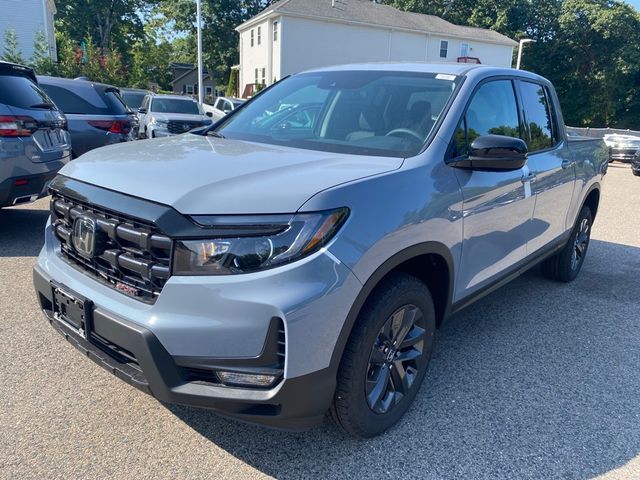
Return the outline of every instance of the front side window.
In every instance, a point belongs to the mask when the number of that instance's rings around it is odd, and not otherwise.
[[[484,135],[500,135],[521,138],[520,125],[515,94],[512,82],[508,80],[498,80],[485,83],[477,90],[468,106],[465,116],[461,121],[454,136],[452,158],[466,155],[472,142],[477,138]]]
[[[302,74],[285,79],[262,94],[215,130],[229,138],[315,150],[379,156],[410,157],[419,152],[452,95],[458,82],[457,77],[443,77],[436,74],[374,71],[339,71]]]
[[[448,44],[449,42],[445,40],[441,40],[440,45],[440,58],[447,58],[448,54]]]
[[[555,144],[554,135],[553,120],[549,104],[548,97],[543,86],[530,82],[520,81],[520,90],[524,109],[529,132],[527,140],[529,153],[550,148]]]

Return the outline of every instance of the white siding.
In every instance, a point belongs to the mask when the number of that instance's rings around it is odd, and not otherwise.
[[[244,28],[240,34],[240,88],[242,92],[247,84],[255,82],[255,69],[267,68],[267,84],[271,84],[274,78],[279,79],[287,75],[314,68],[350,63],[401,61],[455,62],[461,53],[461,43],[469,45],[467,56],[480,58],[482,64],[508,67],[512,65],[513,47],[433,34],[402,31],[379,27],[325,21],[285,16],[276,16]],[[448,40],[448,54],[446,59],[439,57],[441,40]],[[273,21],[278,21],[278,41],[273,43]],[[257,29],[259,25],[262,31],[261,45],[257,45]],[[254,47],[250,46],[251,30],[254,30]]]
[[[55,56],[55,43],[53,33],[53,21],[52,14],[45,14],[47,2],[43,0],[2,0],[2,15],[0,15],[0,55],[5,46],[4,36],[6,31],[12,29],[15,31],[18,37],[19,47],[27,61],[33,54],[33,50],[36,32],[40,31],[48,37],[50,42],[50,52]]]

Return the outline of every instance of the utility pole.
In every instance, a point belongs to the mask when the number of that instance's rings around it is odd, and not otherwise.
[[[198,100],[200,104],[204,103],[204,96],[203,73],[202,44],[202,29],[201,6],[201,0],[196,0],[197,8],[197,39],[198,71]]]
[[[516,69],[520,70],[521,66],[521,62],[523,50],[524,45],[527,43],[535,43],[536,41],[537,40],[529,39],[521,39],[519,42],[519,46],[517,60]]]

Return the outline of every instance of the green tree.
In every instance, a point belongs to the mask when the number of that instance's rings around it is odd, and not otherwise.
[[[38,30],[35,35],[34,48],[34,52],[30,60],[29,65],[40,75],[55,75],[57,71],[56,65],[51,58],[49,48],[49,44],[45,35],[41,30]]]
[[[232,70],[229,75],[229,79],[227,85],[226,92],[226,96],[228,97],[232,97],[238,95],[237,90],[238,90],[238,86],[237,81],[238,74],[237,72]]]
[[[144,37],[144,19],[156,1],[150,0],[58,0],[56,4],[57,10],[56,20],[58,28],[70,36],[74,41],[79,42],[90,38],[103,55],[111,48],[114,47],[122,54],[126,56],[129,47],[136,41]]]
[[[2,55],[2,59],[8,62],[11,62],[23,65],[27,63],[19,46],[16,32],[12,29],[6,29],[4,36],[4,50]]]
[[[260,12],[270,4],[271,0],[202,0],[203,18],[203,43],[204,63],[212,68],[212,75],[218,82],[222,82],[228,78],[231,67],[239,62],[238,45],[238,36],[234,29],[242,23]],[[166,22],[190,37],[195,39],[196,25],[196,9],[195,2],[191,0],[162,0],[154,12],[164,16]]]

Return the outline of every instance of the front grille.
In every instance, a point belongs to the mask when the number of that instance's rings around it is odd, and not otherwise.
[[[84,202],[69,198],[53,192],[51,202],[52,227],[55,234],[61,243],[61,254],[66,261],[91,276],[105,283],[124,294],[148,303],[153,303],[170,276],[170,268],[172,245],[171,239],[163,234],[153,225]],[[73,245],[72,238],[75,220],[81,216],[89,216],[96,221],[96,248],[93,256],[89,258],[80,254]]]
[[[173,134],[181,134],[189,131],[195,128],[202,126],[202,122],[192,121],[186,121],[170,120],[167,127],[169,132]]]

